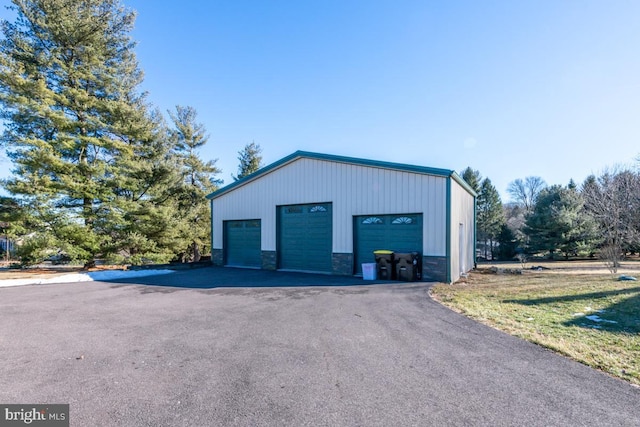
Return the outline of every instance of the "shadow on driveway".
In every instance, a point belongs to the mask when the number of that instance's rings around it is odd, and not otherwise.
[[[229,287],[233,288],[252,287],[298,287],[321,286],[356,286],[391,283],[400,284],[404,282],[378,281],[366,281],[359,277],[347,276],[341,276],[307,273],[260,270],[224,267],[209,267],[192,270],[178,271],[172,274],[125,279],[116,279],[102,282],[151,285],[177,288],[206,289]]]

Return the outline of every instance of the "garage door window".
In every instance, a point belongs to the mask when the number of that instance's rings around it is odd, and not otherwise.
[[[285,209],[285,213],[288,214],[296,214],[303,213],[303,208],[300,206],[291,206],[293,207],[288,207]]]
[[[414,218],[406,216],[401,216],[403,217],[397,217],[393,219],[392,224],[395,225],[404,225],[413,224],[414,222]]]
[[[371,225],[382,224],[384,223],[382,219],[378,217],[369,217],[362,220],[362,224],[367,225]]]

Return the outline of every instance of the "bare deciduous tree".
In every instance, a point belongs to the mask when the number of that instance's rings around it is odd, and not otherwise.
[[[628,169],[606,170],[600,177],[591,176],[586,179],[582,187],[582,192],[585,199],[585,207],[597,222],[602,236],[602,244],[601,255],[612,272],[615,273],[620,264],[620,258],[628,248],[639,242],[640,238],[640,175]]]
[[[620,265],[620,259],[621,253],[619,248],[612,246],[606,246],[601,248],[600,252],[600,256],[606,266],[612,274],[616,274],[618,269]]]
[[[511,229],[515,236],[520,242],[524,241],[526,237],[522,230],[524,226],[525,222],[525,212],[523,207],[516,203],[508,203],[503,205],[504,209],[504,214],[506,221],[507,226]]]
[[[511,182],[508,186],[507,191],[514,201],[515,202],[523,207],[527,213],[532,211],[540,191],[546,187],[546,183],[542,178],[534,176],[530,176],[523,179],[517,179]]]

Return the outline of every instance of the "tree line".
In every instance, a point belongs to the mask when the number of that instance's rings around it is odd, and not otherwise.
[[[208,248],[210,230],[209,211],[205,196],[221,184],[216,160],[203,160],[198,152],[209,138],[193,107],[177,106],[165,116],[147,101],[147,94],[138,89],[144,78],[134,53],[135,43],[130,36],[135,19],[135,12],[126,8],[117,0],[13,0],[10,8],[17,13],[16,21],[1,21],[0,60],[0,115],[4,128],[0,143],[13,165],[13,174],[1,184],[11,196],[0,198],[0,225],[2,233],[19,241],[18,254],[24,264],[32,264],[54,256],[91,265],[98,258],[118,263],[197,261]],[[246,176],[261,166],[260,146],[252,142],[239,152],[240,167],[237,179]]]
[[[612,270],[616,270],[622,257],[640,251],[640,173],[626,167],[606,171],[598,176],[592,174],[579,186],[572,179],[566,186],[558,185],[548,186],[541,177],[528,177],[511,181],[507,190],[513,201],[503,204],[497,191],[488,178],[482,179],[480,172],[469,167],[461,173],[463,179],[477,192],[477,236],[480,248],[480,256],[489,259],[510,260],[517,256],[524,257],[536,254],[546,254],[552,259],[556,253],[566,258],[573,256],[601,256]]]

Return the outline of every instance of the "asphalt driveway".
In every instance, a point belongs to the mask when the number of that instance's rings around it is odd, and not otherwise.
[[[257,426],[262,425],[365,426],[416,425],[557,426],[640,426],[640,389],[528,343],[476,323],[445,308],[428,298],[428,284],[372,284],[352,278],[213,268],[138,279],[139,284],[93,282],[0,288],[0,403],[70,403],[72,426]]]

